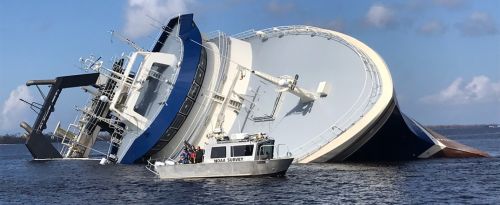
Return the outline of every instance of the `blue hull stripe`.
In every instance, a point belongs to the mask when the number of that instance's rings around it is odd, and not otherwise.
[[[180,65],[180,69],[177,80],[169,97],[166,104],[161,110],[159,114],[145,131],[137,138],[135,140],[120,161],[123,164],[131,164],[138,161],[148,153],[159,140],[169,127],[173,123],[187,96],[195,76],[201,53],[201,46],[191,41],[201,42],[201,35],[199,30],[194,23],[192,14],[187,14],[173,19],[169,22],[168,27],[172,28],[179,22],[180,26],[179,35],[182,40],[184,50],[183,59]],[[160,37],[159,42],[164,42],[168,35],[167,27]],[[158,52],[161,48],[162,44],[157,42],[152,52]]]

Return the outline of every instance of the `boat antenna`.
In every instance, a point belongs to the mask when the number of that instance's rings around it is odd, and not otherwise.
[[[115,36],[119,38],[122,41],[133,47],[135,50],[140,51],[147,51],[141,47],[137,44],[128,38],[124,36],[118,32],[114,31],[115,30],[110,30],[111,37]]]

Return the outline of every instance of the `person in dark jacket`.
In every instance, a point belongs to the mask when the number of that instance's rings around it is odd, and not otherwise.
[[[201,163],[203,160],[204,150],[203,150],[198,146],[196,149],[195,153],[196,153],[195,159],[195,163]]]

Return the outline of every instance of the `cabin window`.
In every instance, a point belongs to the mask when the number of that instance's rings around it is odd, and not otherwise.
[[[243,145],[239,146],[232,146],[231,149],[231,157],[249,156],[252,156],[253,154],[253,150],[254,146],[252,145]]]
[[[210,157],[213,158],[225,158],[226,156],[226,147],[224,146],[222,147],[213,147],[211,150],[211,152]]]
[[[139,114],[143,116],[148,116],[149,112],[155,103],[157,104],[158,92],[161,85],[161,77],[166,70],[167,70],[169,66],[164,64],[157,63],[153,63],[149,73],[145,81],[143,82],[140,94],[134,107],[134,111]]]
[[[274,150],[274,140],[272,140],[267,142],[266,142],[259,145],[259,158],[262,159],[271,159],[273,158]]]

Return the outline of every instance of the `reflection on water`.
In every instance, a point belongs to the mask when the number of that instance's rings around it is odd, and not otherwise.
[[[500,138],[469,138],[460,140],[460,142],[479,148],[495,156],[490,158],[452,159],[435,159],[414,161],[382,163],[349,163],[292,165],[284,178],[228,178],[173,180],[161,180],[156,178],[141,165],[114,165],[104,166],[98,165],[98,161],[54,161],[38,162],[32,161],[30,156],[24,145],[0,145],[0,203],[68,203],[72,204],[91,203],[137,203],[141,204],[162,203],[213,203],[246,204],[251,203],[262,204],[277,203],[284,204],[339,203],[477,203],[498,204],[500,200],[500,159],[498,154]]]

